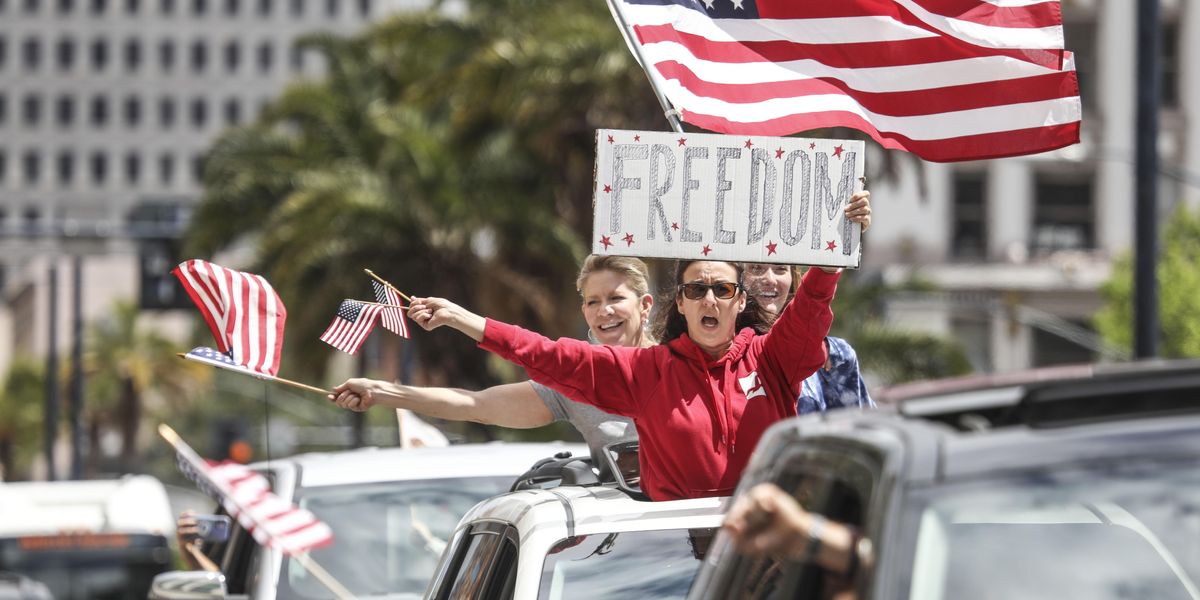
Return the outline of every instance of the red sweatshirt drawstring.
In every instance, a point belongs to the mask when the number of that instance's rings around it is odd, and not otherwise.
[[[724,407],[725,411],[725,426],[727,432],[732,429],[733,416],[732,411],[733,402],[732,400],[736,392],[734,388],[735,377],[732,366],[732,361],[726,360],[724,365],[725,399]],[[729,450],[729,454],[733,455],[736,445],[736,438],[731,436],[728,441]]]

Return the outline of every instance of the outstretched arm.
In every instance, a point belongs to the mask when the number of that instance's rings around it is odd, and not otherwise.
[[[550,424],[553,420],[551,413],[529,382],[523,382],[496,386],[480,391],[472,391],[454,388],[418,387],[355,377],[338,386],[327,398],[342,408],[358,412],[366,411],[372,406],[379,405],[395,409],[407,409],[426,416],[455,421],[470,421],[512,428],[532,428]]]
[[[428,331],[445,325],[458,330],[472,338],[477,342],[482,341],[486,322],[485,318],[465,309],[458,305],[448,300],[440,298],[418,298],[414,297],[410,303],[408,314],[412,320]]]

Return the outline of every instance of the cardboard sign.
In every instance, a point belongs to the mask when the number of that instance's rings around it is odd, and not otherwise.
[[[860,226],[847,220],[843,211],[853,193],[862,189],[864,146],[862,141],[615,130],[598,130],[594,196],[593,253],[631,256],[799,264],[856,268],[860,261]]]

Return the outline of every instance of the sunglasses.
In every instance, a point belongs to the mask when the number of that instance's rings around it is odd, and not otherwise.
[[[691,283],[681,284],[677,290],[686,298],[692,300],[699,300],[705,297],[711,289],[715,298],[724,300],[733,298],[741,288],[739,284],[732,282],[721,282],[713,284]]]

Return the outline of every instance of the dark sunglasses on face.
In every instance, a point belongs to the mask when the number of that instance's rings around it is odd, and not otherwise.
[[[715,298],[724,300],[733,298],[738,292],[740,288],[739,284],[732,282],[721,282],[712,284],[692,283],[681,284],[678,289],[681,294],[686,298],[692,300],[699,300],[705,297],[708,291],[712,290]]]

